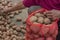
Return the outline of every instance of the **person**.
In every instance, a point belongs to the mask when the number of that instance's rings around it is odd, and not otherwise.
[[[20,2],[16,5],[11,8],[9,8],[2,11],[5,13],[6,13],[14,11],[23,9],[27,7],[30,8],[28,7],[35,6],[41,6],[41,7],[46,9],[49,10],[55,9],[56,10],[60,10],[60,0],[22,0],[24,1]],[[50,13],[54,16],[56,16],[60,15],[60,13],[54,13],[56,14]],[[60,40],[60,39],[59,36],[60,38],[60,34],[59,32],[57,39],[58,40]],[[59,22],[58,24],[60,24]]]

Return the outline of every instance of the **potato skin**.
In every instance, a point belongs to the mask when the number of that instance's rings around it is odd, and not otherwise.
[[[43,17],[39,17],[37,22],[42,24],[44,20],[44,18]]]
[[[40,13],[36,13],[35,16],[38,17],[44,17],[44,14]]]
[[[50,24],[51,22],[52,21],[48,18],[45,18],[44,20],[44,24]]]
[[[30,19],[31,22],[35,22],[37,19],[37,17],[36,16],[32,16]]]
[[[53,40],[53,37],[47,37],[46,40]]]

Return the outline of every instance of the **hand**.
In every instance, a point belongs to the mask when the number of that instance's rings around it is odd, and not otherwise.
[[[53,10],[46,12],[46,15],[51,17],[52,18],[60,18],[60,11],[58,10]]]

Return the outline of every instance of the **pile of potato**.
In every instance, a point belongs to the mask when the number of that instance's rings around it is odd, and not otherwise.
[[[12,22],[11,18],[14,18],[14,16],[19,14],[21,11],[20,10],[12,12],[5,14],[7,13],[0,15],[0,40],[25,40],[25,33],[26,31],[25,26],[22,25],[18,26],[17,25],[17,24],[13,23],[15,22]],[[3,10],[11,7],[15,5],[16,4],[12,4],[11,0],[0,0],[0,11],[4,11]],[[17,18],[18,21],[21,21],[21,18]]]
[[[30,17],[30,21],[34,23],[34,24],[38,23],[43,24],[50,24],[54,21],[53,18],[49,17],[51,16],[46,15],[46,12],[42,13],[41,12],[37,12],[36,14]]]

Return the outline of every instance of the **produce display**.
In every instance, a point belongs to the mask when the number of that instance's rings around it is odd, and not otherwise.
[[[46,11],[43,11],[46,9],[40,10],[42,9],[38,10],[34,12],[32,12],[32,14],[28,16],[27,20],[27,24],[26,29],[27,30],[26,33],[26,40],[56,40],[56,38],[58,34],[58,27],[57,23],[58,19],[57,18],[53,19],[55,18],[46,14],[49,13],[53,13],[53,11],[48,11],[50,12]]]
[[[10,12],[11,13],[6,13],[4,14],[0,13],[1,14],[3,15],[0,15],[0,40],[25,40],[25,37],[26,29],[24,25],[21,25],[19,26],[13,22],[12,21],[11,19],[15,17],[15,15],[18,15],[21,11],[19,9],[18,11]],[[15,5],[14,3],[13,5],[11,0],[0,0],[0,11],[2,11]],[[17,21],[22,21],[22,19],[20,17],[15,20]]]

